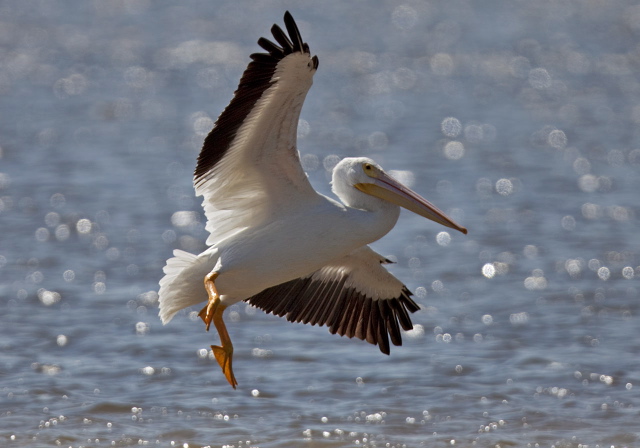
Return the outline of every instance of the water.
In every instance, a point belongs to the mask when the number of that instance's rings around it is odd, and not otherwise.
[[[295,2],[153,2],[143,0],[87,2],[4,2],[0,7],[0,339],[0,445],[12,447],[37,446],[391,447],[448,446],[640,446],[639,405],[638,279],[640,275],[637,195],[640,187],[638,48],[640,9],[630,2],[401,2],[299,4]],[[412,289],[423,309],[413,316],[416,328],[388,358],[367,344],[330,335],[326,329],[293,324],[240,304],[228,311],[229,328],[236,348],[234,367],[240,388],[232,391],[206,350],[215,341],[189,309],[164,328],[158,320],[155,292],[164,262],[174,248],[201,251],[206,237],[202,212],[189,183],[200,145],[211,124],[229,100],[256,41],[290,8],[321,65],[301,117],[300,148],[313,186],[328,193],[328,167],[346,155],[369,155],[470,229],[467,237],[404,212],[394,231],[373,247],[399,262],[390,269]]]

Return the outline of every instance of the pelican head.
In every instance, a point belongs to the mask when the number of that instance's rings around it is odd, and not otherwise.
[[[365,156],[356,158],[345,158],[334,167],[332,178],[332,188],[334,192],[349,207],[368,209],[365,204],[372,202],[354,191],[354,188],[367,195],[397,205],[433,221],[466,234],[468,229],[459,225],[438,208],[409,188],[405,186],[385,172],[380,165]]]

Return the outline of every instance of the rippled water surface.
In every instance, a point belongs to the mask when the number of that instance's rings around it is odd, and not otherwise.
[[[640,7],[626,1],[411,1],[341,2],[249,1],[28,1],[0,3],[0,446],[353,447],[487,446],[600,447],[640,446],[639,196],[640,186]],[[204,218],[190,182],[201,141],[230,98],[255,43],[290,8],[320,65],[299,124],[299,142],[304,166],[317,189],[328,194],[329,169],[346,155],[369,155],[470,229],[467,237],[405,212],[394,230],[373,247],[398,262],[390,268],[413,292],[422,309],[413,316],[415,328],[388,358],[361,341],[338,338],[322,328],[292,324],[239,303],[227,311],[239,388],[232,391],[207,351],[216,335],[206,333],[191,308],[163,328],[157,316],[157,282],[174,247],[195,252],[204,249]]]

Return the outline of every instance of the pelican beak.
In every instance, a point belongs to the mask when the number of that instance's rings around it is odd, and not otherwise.
[[[398,205],[419,215],[445,226],[467,234],[467,229],[459,225],[434,205],[384,172],[378,171],[375,175],[373,183],[360,183],[353,185],[359,190],[365,193]]]

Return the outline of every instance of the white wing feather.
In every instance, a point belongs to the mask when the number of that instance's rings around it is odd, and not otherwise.
[[[347,278],[343,287],[353,289],[359,293],[374,300],[387,300],[397,298],[403,292],[404,284],[381,265],[389,262],[386,258],[374,251],[368,246],[364,246],[337,260],[328,264],[311,275],[312,280],[336,280],[340,278]]]
[[[263,94],[238,130],[232,143],[222,159],[195,184],[196,194],[204,197],[203,206],[207,220],[206,229],[211,234],[207,240],[207,245],[213,245],[247,228],[264,222],[287,206],[294,204],[300,199],[295,196],[315,197],[316,193],[311,186],[301,166],[296,145],[297,126],[300,113],[306,95],[312,84],[314,69],[308,54],[294,53],[287,56],[279,63],[271,81],[272,85]]]

